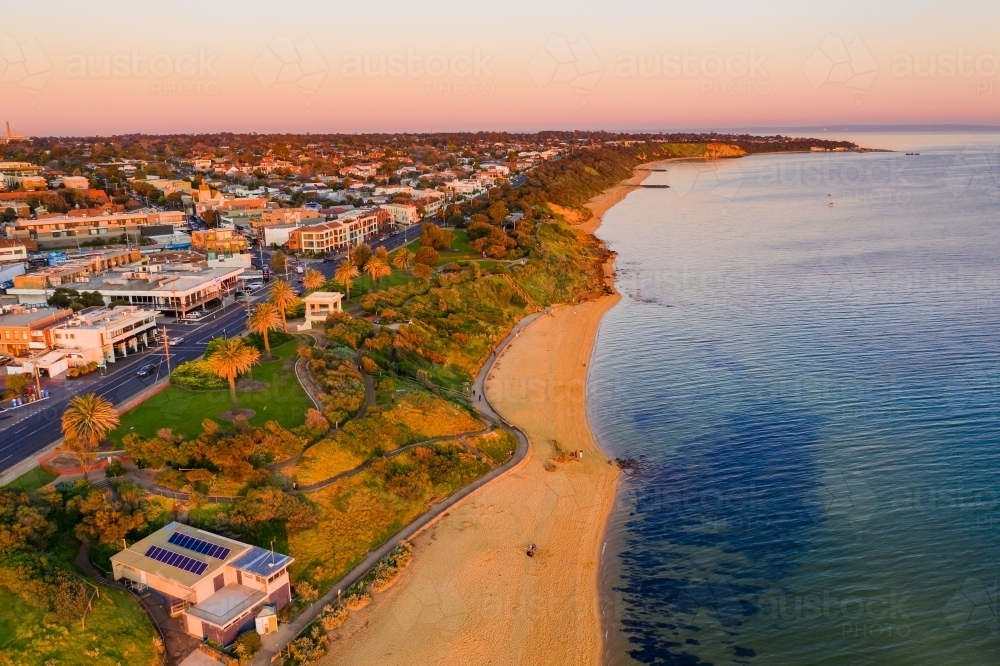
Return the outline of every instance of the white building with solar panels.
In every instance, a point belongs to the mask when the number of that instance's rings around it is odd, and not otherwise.
[[[273,606],[276,611],[288,604],[291,598],[287,568],[294,561],[291,557],[178,523],[173,522],[111,557],[114,578],[139,591],[154,591],[165,598],[177,612],[183,615],[185,630],[191,635],[228,645],[242,632],[255,627],[255,615],[263,606]]]

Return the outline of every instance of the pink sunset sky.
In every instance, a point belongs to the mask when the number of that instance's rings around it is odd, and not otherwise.
[[[127,3],[96,0],[90,3],[19,3],[5,9],[0,35],[0,118],[27,135],[218,131],[313,132],[581,129],[698,129],[810,125],[928,123],[1000,124],[1000,2],[627,2],[427,2],[421,3],[219,2]]]

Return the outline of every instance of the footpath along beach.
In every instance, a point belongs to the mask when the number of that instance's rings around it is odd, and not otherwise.
[[[598,664],[602,653],[602,624],[600,616],[598,574],[604,528],[614,504],[619,472],[598,447],[588,427],[585,395],[588,367],[601,316],[620,299],[616,293],[596,300],[553,308],[551,315],[537,318],[502,352],[486,382],[486,395],[496,410],[530,437],[531,451],[517,468],[469,497],[413,539],[414,559],[395,585],[335,631],[325,664]],[[578,228],[591,233],[599,227],[603,214],[639,185],[649,172],[642,164],[632,178],[598,195],[588,204],[595,216]],[[531,543],[537,547],[532,558],[525,554]],[[611,284],[613,267],[609,263],[605,268]],[[570,455],[582,450],[582,459]]]

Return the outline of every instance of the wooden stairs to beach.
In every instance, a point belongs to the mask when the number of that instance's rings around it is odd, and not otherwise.
[[[502,276],[510,285],[533,310],[536,311],[543,309],[527,294],[527,292],[514,282],[514,280],[508,275],[502,273]]]

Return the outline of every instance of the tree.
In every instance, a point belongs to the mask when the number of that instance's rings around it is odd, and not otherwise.
[[[5,396],[9,398],[17,397],[25,394],[31,383],[31,375],[27,373],[20,373],[18,374],[8,374],[6,380],[6,391]]]
[[[251,368],[258,361],[260,354],[257,350],[245,344],[241,338],[230,338],[225,340],[221,346],[208,360],[209,365],[218,376],[229,381],[230,393],[234,413],[238,408],[236,389],[236,378]]]
[[[374,256],[381,260],[385,263],[388,264],[390,260],[389,257],[388,252],[385,247],[381,246],[374,251]]]
[[[247,321],[248,328],[262,336],[265,348],[265,353],[270,357],[269,331],[276,329],[283,323],[283,319],[277,307],[272,303],[260,303],[253,311]]]
[[[111,402],[93,393],[89,393],[71,398],[62,418],[62,430],[65,437],[64,449],[77,460],[86,477],[97,461],[96,452],[100,444],[108,433],[116,428],[120,423],[119,414]]]
[[[360,243],[351,250],[351,258],[354,264],[360,269],[362,269],[372,255],[372,249],[365,243]]]
[[[318,271],[310,268],[306,271],[303,282],[304,286],[308,289],[313,290],[317,289],[323,285],[325,281],[324,275]]]
[[[430,247],[436,250],[447,250],[455,240],[455,235],[451,232],[440,228],[433,224],[425,224],[423,228],[419,244],[423,247]]]
[[[427,265],[422,263],[418,263],[413,267],[413,272],[414,276],[424,279],[429,279],[432,274],[434,273],[434,269]]]
[[[285,254],[281,251],[277,251],[271,255],[271,269],[276,273],[282,273],[286,272],[287,258]]]
[[[270,302],[280,311],[283,332],[287,334],[288,330],[286,318],[286,310],[297,302],[297,296],[289,283],[282,280],[277,280],[271,291]]]
[[[435,265],[440,259],[440,255],[436,250],[429,246],[422,246],[416,253],[414,259],[416,263],[431,266]]]
[[[352,261],[344,260],[338,267],[335,272],[335,278],[344,285],[346,291],[347,299],[350,300],[350,289],[353,279],[359,276],[360,272],[357,266]]]
[[[371,278],[373,282],[373,286],[378,280],[391,274],[391,268],[382,260],[376,256],[372,256],[365,265],[364,270]]]
[[[392,259],[392,265],[399,270],[407,270],[413,261],[413,253],[406,248],[402,248]]]

